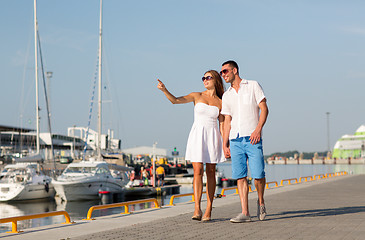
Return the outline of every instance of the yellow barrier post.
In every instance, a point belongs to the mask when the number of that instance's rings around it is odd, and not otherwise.
[[[18,233],[22,231],[18,231],[17,227],[17,223],[18,221],[34,219],[39,218],[54,216],[60,215],[64,215],[65,217],[66,222],[63,224],[71,224],[75,222],[71,222],[69,214],[65,211],[54,211],[52,212],[42,213],[38,214],[34,214],[22,216],[13,217],[5,218],[0,219],[0,223],[4,223],[11,222],[12,224],[12,231],[6,233]]]
[[[330,178],[334,176],[334,173],[327,173],[326,176],[328,178]]]
[[[267,182],[266,185],[266,189],[269,189],[269,184],[275,184],[275,187],[278,187],[278,185],[277,181],[273,181],[271,182]]]
[[[8,231],[7,233],[18,233],[23,231],[18,231],[17,226],[17,221],[12,221],[12,231]]]
[[[189,202],[195,202],[194,193],[185,193],[187,194],[182,194],[172,195],[170,199],[170,204],[166,206],[174,206],[173,202],[175,198],[183,197],[188,196],[192,196],[192,200]],[[206,192],[207,191],[203,191],[202,194],[205,194]]]
[[[222,197],[223,196],[225,192],[225,191],[230,190],[235,190],[237,191],[233,194],[238,194],[238,188],[236,185],[235,187],[231,187],[223,188],[221,192]],[[253,191],[250,185],[249,187],[249,192],[253,192],[257,190],[256,189],[254,190]]]
[[[125,209],[124,214],[130,214],[129,209],[129,205],[132,205],[142,203],[153,202],[154,204],[154,208],[160,208],[160,207],[157,200],[158,199],[152,198],[148,199],[145,199],[133,201],[118,203],[102,205],[98,205],[90,207],[87,214],[87,218],[82,220],[95,220],[91,218],[91,217],[94,210],[107,209],[109,208],[122,207],[124,206]]]
[[[307,182],[309,177],[310,181],[314,180],[313,179],[313,177],[311,176],[306,176],[305,177],[301,177],[300,176],[299,181],[301,184],[303,178],[305,181],[306,182]]]
[[[221,192],[222,197],[223,196],[225,192],[225,191],[230,190],[236,190],[235,194],[238,194],[238,189],[236,185],[235,187],[231,187],[223,188]]]
[[[194,193],[188,193],[184,194],[179,194],[171,196],[170,201],[169,207],[170,206],[174,206],[173,202],[175,198],[187,196],[192,196],[192,198],[191,202],[195,201],[194,200]]]
[[[280,186],[284,186],[283,183],[287,181],[289,186],[290,184],[291,186],[291,181],[294,181],[295,179],[295,183],[299,183],[298,182],[297,178],[292,178],[290,179],[285,179],[281,180]]]
[[[317,179],[321,179],[321,177],[324,178],[324,174],[316,174],[318,175],[314,175],[313,179],[314,179],[315,181],[317,176]]]

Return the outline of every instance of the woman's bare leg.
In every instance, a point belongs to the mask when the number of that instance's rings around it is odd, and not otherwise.
[[[206,172],[207,180],[206,184],[207,200],[207,205],[205,213],[203,217],[203,218],[208,219],[212,218],[211,217],[211,214],[214,197],[216,186],[216,180],[215,176],[216,170],[216,164],[211,164],[207,163],[206,166]]]
[[[202,212],[201,211],[201,200],[203,187],[203,183],[202,180],[204,167],[203,163],[193,162],[194,176],[193,185],[194,193],[195,205],[194,216],[201,216]]]

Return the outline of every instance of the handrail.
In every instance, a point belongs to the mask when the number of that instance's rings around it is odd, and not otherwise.
[[[313,176],[313,180],[320,179],[322,178],[320,177],[324,178],[325,175],[323,174],[318,174]]]
[[[166,206],[174,206],[173,202],[175,198],[183,197],[188,196],[192,196],[192,200],[189,202],[195,202],[194,193],[187,193],[183,194],[180,194],[172,195],[170,199],[170,204]],[[205,191],[203,192],[201,193],[204,194],[207,192]]]
[[[281,180],[280,186],[283,186],[283,184],[286,180],[288,183],[288,185],[291,185],[291,181],[294,181],[295,179],[295,183],[299,183],[298,182],[297,178],[291,178],[289,179],[285,179]]]
[[[237,191],[233,194],[238,194],[238,188],[236,185],[235,187],[231,187],[223,188],[221,192],[221,195],[224,196],[224,192],[228,190],[235,190]],[[251,186],[248,186],[249,190],[249,192],[253,192],[257,190],[255,189],[256,190],[252,190]]]
[[[278,185],[277,181],[270,181],[272,182],[267,182],[266,185],[266,189],[269,189],[269,184],[275,184],[275,187],[278,187]]]
[[[221,195],[223,196],[225,192],[225,191],[230,190],[235,190],[237,191],[233,194],[238,194],[238,190],[237,186],[233,187],[230,187],[222,188]]]
[[[334,173],[326,173],[325,176],[325,178],[329,178],[335,176]]]
[[[6,232],[9,233],[18,233],[23,231],[18,231],[17,226],[17,222],[20,221],[33,219],[47,217],[60,215],[64,215],[65,217],[66,222],[62,224],[72,224],[75,222],[71,222],[69,214],[65,211],[54,211],[52,212],[48,212],[44,213],[27,215],[23,216],[10,217],[6,218],[2,218],[0,219],[0,223],[3,223],[12,222],[12,231]]]
[[[91,218],[93,211],[96,210],[112,208],[119,207],[125,207],[125,211],[124,214],[130,214],[129,209],[129,205],[132,205],[141,203],[154,202],[154,208],[160,208],[158,201],[154,198],[150,198],[148,199],[144,199],[140,200],[132,201],[117,203],[102,205],[97,205],[90,207],[87,214],[87,218],[82,220],[96,220]]]
[[[312,176],[308,176],[300,177],[299,179],[299,183],[301,183],[304,179],[304,182],[316,180],[316,177],[320,179],[322,176],[322,178],[326,178],[335,176],[344,175],[348,173],[345,171],[340,171],[342,172],[331,173],[314,175],[312,178]],[[288,181],[288,185],[291,185],[291,182],[294,181],[296,182],[294,183],[298,183],[298,179],[296,178],[292,178],[288,179],[285,179],[281,180],[281,182],[279,186],[277,181],[267,182],[266,185],[265,189],[270,189],[269,184],[275,184],[275,187],[282,186],[284,186],[284,182]],[[236,190],[236,193],[234,194],[238,194],[238,189],[236,185],[235,187],[231,187],[223,188],[220,195],[224,196],[225,191],[230,190]],[[249,187],[249,192],[253,192],[257,190],[256,189],[252,190],[250,185]],[[173,205],[171,201],[170,200],[170,205]]]
[[[307,176],[303,177],[300,177],[299,179],[299,183],[303,182],[302,181],[302,179],[306,180],[304,181],[307,182],[309,177],[310,181],[314,180],[313,179],[313,177],[311,176]]]

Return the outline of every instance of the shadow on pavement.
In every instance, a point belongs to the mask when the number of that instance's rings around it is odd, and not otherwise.
[[[276,214],[269,214],[270,218],[266,220],[273,220],[291,218],[313,217],[322,216],[330,216],[347,214],[351,214],[356,213],[365,212],[365,206],[355,206],[353,207],[346,207],[327,209],[313,209],[309,210],[291,211],[283,212]]]

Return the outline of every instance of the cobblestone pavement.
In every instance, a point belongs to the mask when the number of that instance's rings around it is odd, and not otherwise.
[[[249,200],[250,212],[254,222],[244,223],[230,223],[229,219],[240,213],[240,205],[237,198],[237,203],[214,208],[212,214],[213,220],[209,222],[199,222],[191,220],[191,213],[138,224],[109,231],[86,235],[81,237],[71,238],[72,240],[97,239],[103,240],[120,239],[234,239],[353,239],[365,239],[365,175],[359,175],[334,181],[326,182],[309,187],[267,196],[266,203],[268,215],[265,221],[258,221],[256,214],[256,198]]]

